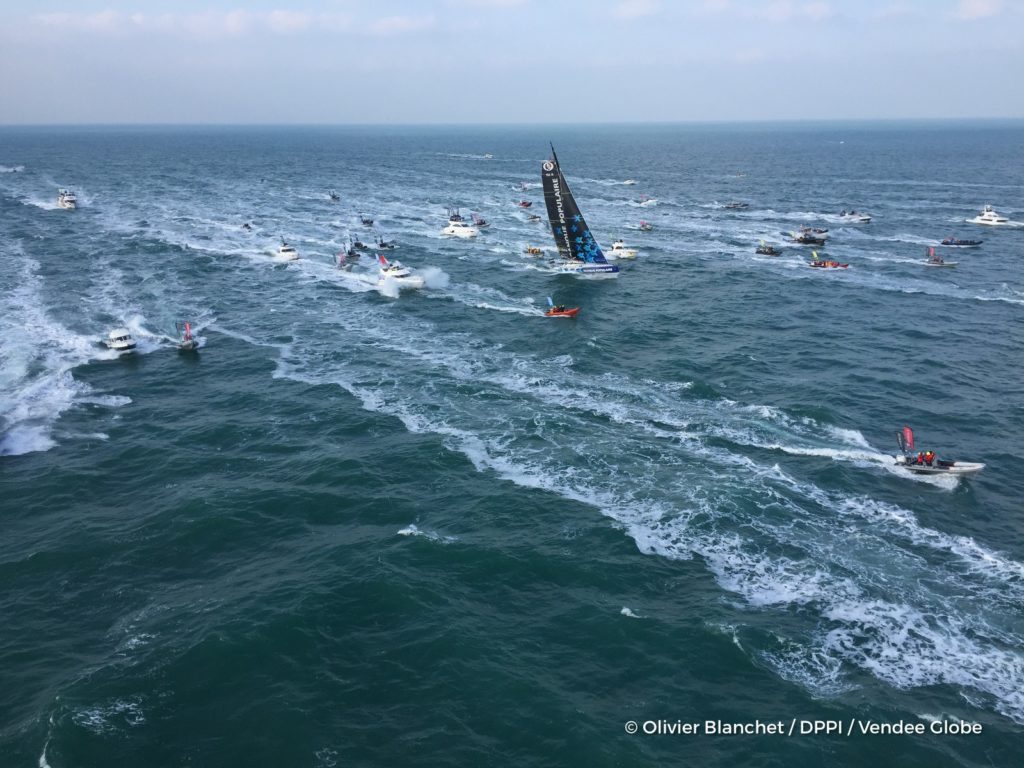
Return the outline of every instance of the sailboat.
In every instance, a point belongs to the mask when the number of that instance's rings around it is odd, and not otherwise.
[[[594,239],[579,209],[572,193],[560,169],[558,160],[552,145],[552,158],[542,163],[542,184],[549,221],[562,263],[555,268],[557,274],[615,274],[619,272],[619,266],[608,263],[600,247]]]

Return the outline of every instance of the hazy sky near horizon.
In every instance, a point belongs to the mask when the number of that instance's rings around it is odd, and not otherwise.
[[[1024,117],[1024,0],[405,0],[237,1],[149,0],[0,0],[0,123],[508,123],[821,119]]]

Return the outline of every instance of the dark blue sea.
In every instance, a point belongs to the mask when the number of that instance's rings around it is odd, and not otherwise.
[[[354,128],[108,127],[0,129],[0,765],[75,768],[119,766],[787,766],[1019,766],[1024,729],[1024,223],[1024,123]],[[555,252],[539,184],[550,141],[597,242],[622,239],[639,254],[612,279],[559,276],[528,245]],[[898,429],[913,427],[919,449],[987,466],[971,480],[915,476],[893,464]],[[420,291],[379,284],[372,250],[345,272],[334,263],[349,238],[371,243],[380,235],[400,246],[388,252],[425,279]],[[809,269],[812,248],[787,242],[802,225],[829,230],[822,254],[848,269]],[[475,240],[442,238],[450,206],[491,222]],[[129,328],[139,348],[121,356],[100,343],[118,325]],[[196,354],[176,349],[176,324],[189,321],[201,341]],[[1012,222],[996,228],[966,223],[988,203]],[[582,310],[575,320],[544,318],[548,298]],[[984,240],[979,248],[941,248],[945,236]],[[58,186],[78,193],[76,211],[56,206]],[[287,264],[274,257],[283,238],[302,256]],[[784,249],[779,258],[754,254],[760,240]],[[929,246],[956,267],[926,267]],[[873,216],[869,224],[841,220],[851,207]],[[707,720],[737,725],[741,733],[716,733]]]

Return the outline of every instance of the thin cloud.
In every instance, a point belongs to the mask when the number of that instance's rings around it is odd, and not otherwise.
[[[340,14],[315,14],[283,10],[275,10],[257,13],[241,10],[224,12],[214,11],[186,14],[167,13],[155,15],[140,13],[127,14],[109,10],[96,13],[48,13],[35,15],[31,18],[40,29],[70,33],[101,33],[121,35],[142,31],[168,33],[202,41],[239,37],[257,31],[263,31],[278,35],[295,34],[314,27],[338,30],[347,29],[352,25],[350,17]]]
[[[628,19],[652,15],[659,10],[659,2],[656,0],[622,0],[612,11],[612,15],[619,18]]]
[[[435,19],[432,15],[419,17],[409,16],[393,16],[380,19],[370,25],[370,31],[374,34],[380,36],[391,36],[409,33],[431,28],[435,25]]]
[[[711,16],[729,14],[736,18],[747,20],[755,20],[781,23],[804,20],[811,21],[822,21],[835,15],[835,11],[830,3],[819,0],[808,2],[794,2],[794,0],[776,0],[740,6],[728,0],[705,0],[695,9],[696,15]]]
[[[964,20],[974,20],[991,17],[999,14],[1003,8],[1003,0],[961,0],[955,14],[957,18]]]

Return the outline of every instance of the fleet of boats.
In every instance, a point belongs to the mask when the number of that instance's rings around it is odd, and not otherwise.
[[[541,184],[550,227],[559,257],[551,262],[550,273],[577,275],[616,275],[620,269],[608,259],[636,259],[637,250],[627,247],[622,239],[614,240],[607,255],[595,239],[562,172],[553,145],[550,158],[541,164]],[[894,458],[897,465],[915,474],[966,477],[980,472],[986,466],[981,463],[938,459],[932,451],[914,453],[914,436],[909,427],[904,427],[899,436],[901,452]],[[382,254],[378,254],[378,287],[395,286],[401,289],[419,289],[425,286],[425,279],[397,260],[390,261]],[[472,224],[465,221],[457,208],[448,208],[448,224],[441,234],[462,238],[476,237],[489,223],[477,214],[472,214]],[[126,352],[136,348],[136,342],[127,328],[120,327],[110,330],[104,343],[111,350]],[[821,246],[825,244],[829,230],[805,226],[789,234],[793,243]],[[362,251],[372,248],[355,239],[337,254],[337,267],[349,271]],[[200,346],[188,322],[177,324],[177,349],[194,352]],[[1009,224],[1011,220],[996,213],[989,204],[969,222],[992,226]],[[582,308],[556,304],[548,297],[547,317],[575,318]],[[809,267],[821,269],[847,269],[850,264],[826,258],[813,251]],[[300,259],[297,250],[283,240],[274,257],[280,262]],[[843,210],[838,217],[845,223],[869,223],[872,216],[853,210]],[[930,246],[925,264],[930,267],[953,267],[959,263],[946,260]],[[984,241],[951,237],[941,240],[941,246],[966,248],[980,246]],[[58,192],[58,205],[63,208],[76,208],[75,194],[61,187]],[[779,256],[783,252],[762,240],[756,250],[758,255]],[[378,235],[375,244],[377,250],[391,250],[398,246]],[[748,208],[748,203],[734,201],[724,205],[725,209],[740,210]],[[543,248],[526,246],[525,255],[538,257],[544,255]],[[655,204],[655,199],[642,195],[637,202],[641,205]],[[651,232],[653,225],[641,219],[638,229]],[[361,214],[362,225],[373,226],[374,219]],[[332,190],[328,194],[332,202],[340,202],[340,196]],[[533,203],[522,199],[516,205],[528,209]],[[243,229],[252,230],[251,224],[245,223]],[[531,214],[530,220],[539,220],[539,216]],[[524,190],[528,187],[524,181],[519,187]],[[636,184],[630,178],[623,184]]]

